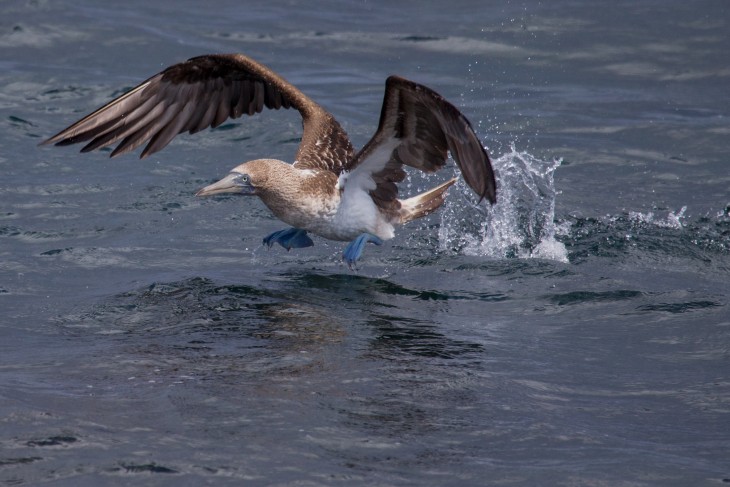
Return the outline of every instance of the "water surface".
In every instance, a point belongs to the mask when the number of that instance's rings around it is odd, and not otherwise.
[[[448,3],[338,2],[307,3],[172,2],[10,1],[0,6],[0,334],[0,482],[4,485],[492,485],[722,485],[730,481],[730,202],[728,162],[728,8],[723,1],[555,2]],[[110,160],[105,152],[81,155],[73,148],[38,148],[35,144],[171,63],[208,52],[245,52],[275,69],[337,115],[357,146],[363,146],[376,127],[385,76],[397,73],[433,87],[464,110],[493,157],[500,191],[496,207],[478,205],[461,182],[441,212],[407,227],[383,247],[370,246],[356,273],[340,263],[341,244],[317,239],[313,248],[289,252],[261,248],[261,237],[282,227],[258,201],[233,198],[195,199],[192,194],[242,161],[269,155],[291,161],[301,133],[297,113],[273,113],[232,121],[213,131],[182,137],[143,162],[131,155]],[[448,177],[414,175],[405,190],[413,193]]]

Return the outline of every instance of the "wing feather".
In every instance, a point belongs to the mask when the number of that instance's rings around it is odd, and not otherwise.
[[[194,105],[188,101],[184,106],[162,129],[157,131],[151,138],[141,155],[141,159],[145,157],[150,153],[156,152],[167,145],[178,133],[182,132],[185,124],[188,123],[190,113],[194,111]]]
[[[345,131],[330,114],[295,87],[265,66],[241,54],[223,54],[199,56],[169,67],[48,139],[42,144],[68,145],[80,142],[88,142],[83,150],[88,151],[118,143],[111,157],[131,151],[148,141],[148,144],[139,157],[143,158],[162,149],[180,132],[195,133],[206,128],[219,126],[229,118],[238,118],[244,114],[253,115],[265,109],[296,108],[302,117],[303,129],[302,140],[296,156],[296,166],[303,169],[325,169],[339,174],[345,163],[353,156],[353,149]]]
[[[163,113],[166,108],[164,104],[159,103],[148,111],[138,109],[128,117],[121,118],[115,125],[103,130],[102,135],[98,135],[88,144],[81,149],[81,152],[88,152],[103,147],[109,146],[126,137],[136,131],[134,127],[145,126]]]
[[[402,165],[410,166],[428,173],[444,168],[449,151],[468,184],[481,199],[487,198],[491,203],[496,203],[496,184],[489,156],[479,140],[469,122],[460,111],[440,95],[427,87],[397,76],[387,78],[384,100],[378,129],[368,143],[355,156],[345,168],[345,172],[362,175],[367,172],[375,183],[375,189],[370,192],[376,202],[385,210],[397,203],[397,187],[393,182],[401,181],[405,176]]]
[[[148,140],[169,123],[180,111],[179,103],[173,103],[172,105],[166,106],[160,116],[151,120],[147,125],[141,126],[135,124],[134,128],[140,127],[125,137],[122,141],[111,153],[111,157],[129,152],[134,150]]]

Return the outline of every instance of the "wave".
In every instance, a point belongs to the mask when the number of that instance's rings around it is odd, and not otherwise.
[[[617,215],[587,218],[568,218],[570,232],[565,242],[570,254],[571,263],[580,263],[591,257],[615,257],[632,254],[664,263],[677,258],[683,258],[707,264],[714,263],[717,270],[723,269],[730,270],[730,262],[726,261],[730,253],[730,212],[728,208],[714,215],[708,215],[693,219],[686,216],[687,206],[683,207],[676,211],[656,209],[648,212],[627,211]]]
[[[461,180],[453,198],[448,199],[441,212],[438,244],[441,252],[501,259],[542,259],[578,264],[590,257],[616,257],[637,252],[652,256],[653,260],[663,260],[680,257],[707,262],[713,262],[726,269],[725,257],[730,255],[730,203],[716,213],[695,217],[688,216],[688,206],[681,206],[678,210],[653,208],[649,211],[628,211],[596,217],[556,216],[555,205],[559,192],[555,190],[554,176],[561,163],[561,159],[545,160],[524,151],[518,151],[512,143],[510,151],[493,161],[498,183],[498,204],[491,206],[484,202],[478,204],[470,191]],[[475,218],[475,212],[481,217]]]

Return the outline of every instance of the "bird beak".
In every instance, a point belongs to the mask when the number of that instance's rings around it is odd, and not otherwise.
[[[207,196],[225,193],[233,193],[237,194],[250,195],[254,194],[255,189],[250,183],[248,176],[240,173],[233,172],[228,175],[219,181],[203,188],[196,193],[196,196]]]

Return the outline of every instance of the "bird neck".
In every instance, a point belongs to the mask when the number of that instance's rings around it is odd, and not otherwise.
[[[268,176],[266,185],[258,189],[257,193],[261,199],[278,218],[288,222],[292,219],[292,215],[297,214],[296,218],[303,217],[305,213],[317,212],[321,206],[327,206],[327,202],[336,194],[335,185],[338,178],[335,174],[325,170],[304,170],[298,169],[287,163],[272,160],[268,165]]]

